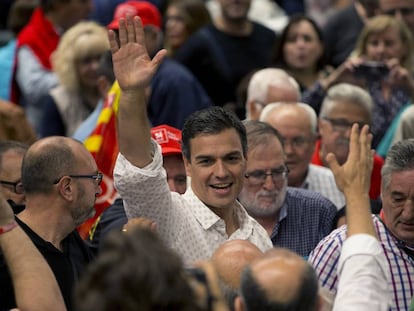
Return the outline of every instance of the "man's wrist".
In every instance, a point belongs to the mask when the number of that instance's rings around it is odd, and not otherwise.
[[[4,233],[6,233],[12,230],[19,225],[17,223],[14,219],[13,221],[1,226],[0,227],[0,235]]]

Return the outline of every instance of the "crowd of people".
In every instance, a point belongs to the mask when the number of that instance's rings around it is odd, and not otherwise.
[[[17,0],[7,6],[8,16],[0,40],[0,193],[0,310],[211,310],[224,311],[297,310],[344,310],[397,311],[414,310],[414,111],[414,0],[356,0],[328,1],[320,16],[313,1],[239,0],[114,0]]]

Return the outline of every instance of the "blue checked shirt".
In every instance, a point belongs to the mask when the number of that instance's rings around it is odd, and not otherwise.
[[[390,269],[391,277],[389,286],[393,300],[391,308],[392,311],[405,311],[409,309],[410,303],[414,293],[414,259],[409,256],[405,251],[398,247],[396,238],[392,236],[378,217],[373,216],[374,225]],[[328,290],[335,296],[338,284],[338,262],[343,243],[346,238],[346,225],[342,227],[334,231],[318,244],[314,251],[310,254],[309,259],[310,263],[315,267],[321,286]]]
[[[281,247],[285,247],[295,252],[304,257],[307,257],[317,244],[321,240],[330,233],[333,227],[333,220],[336,214],[337,209],[333,203],[317,192],[296,188],[289,187],[287,191],[285,200],[279,214],[279,220],[274,228],[270,237],[274,246]]]

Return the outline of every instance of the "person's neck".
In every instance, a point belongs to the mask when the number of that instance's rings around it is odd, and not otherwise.
[[[58,249],[62,251],[62,247],[61,243],[67,235],[75,229],[67,224],[61,215],[57,215],[57,213],[49,212],[54,210],[54,207],[48,205],[47,208],[42,209],[38,209],[38,206],[33,207],[26,205],[26,209],[19,213],[17,217],[34,231],[38,235],[44,240],[49,242],[55,246]]]
[[[211,208],[209,208],[225,222],[226,230],[227,235],[230,237],[235,231],[239,229],[240,226],[239,221],[236,210],[236,206],[234,204],[232,207],[215,209]]]
[[[89,107],[93,109],[97,106],[98,103],[101,98],[101,96],[98,89],[96,88],[90,89],[86,88],[82,88],[80,91],[85,101],[88,106]]]
[[[226,19],[221,16],[216,19],[215,18],[214,24],[219,30],[227,34],[239,36],[246,36],[251,34],[253,27],[253,26],[252,22],[247,19],[236,21]]]
[[[295,68],[287,70],[288,73],[302,86],[306,88],[310,87],[318,80],[319,74],[315,67],[311,67],[313,68],[299,69],[295,69]]]

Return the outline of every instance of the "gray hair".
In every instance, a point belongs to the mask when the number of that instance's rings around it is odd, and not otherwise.
[[[369,93],[360,87],[351,84],[345,83],[340,83],[330,88],[327,93],[324,99],[322,104],[321,109],[319,116],[321,118],[329,116],[330,113],[334,107],[337,102],[344,101],[351,102],[356,105],[362,108],[369,114],[370,123],[372,119],[372,113],[374,106],[373,101]]]
[[[299,85],[294,78],[290,76],[287,72],[281,69],[277,68],[266,68],[258,71],[253,75],[249,82],[247,90],[246,113],[249,119],[249,107],[248,103],[255,100],[263,102],[266,101],[268,87],[272,85],[282,85],[294,89],[297,93],[299,99],[301,96],[300,89]]]
[[[297,103],[290,103],[279,102],[275,103],[271,103],[265,106],[262,111],[260,115],[259,120],[263,122],[267,122],[266,121],[273,110],[281,107],[287,105],[293,105],[298,107],[304,111],[307,115],[310,123],[310,130],[312,134],[316,134],[317,132],[317,117],[316,113],[312,107],[307,104],[299,102]]]
[[[391,178],[391,174],[394,172],[398,172],[410,170],[414,169],[414,139],[412,138],[397,142],[390,148],[386,157],[385,162],[383,166],[381,171],[382,181],[382,189],[388,188]]]

